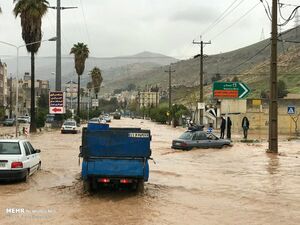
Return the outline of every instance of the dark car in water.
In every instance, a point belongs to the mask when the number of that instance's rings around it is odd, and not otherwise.
[[[121,119],[121,114],[119,112],[115,112],[113,115],[113,119]]]
[[[7,118],[9,119],[5,119],[3,123],[3,126],[14,126],[15,124],[15,119],[13,118]]]
[[[175,149],[190,150],[194,148],[220,148],[228,146],[231,146],[231,141],[226,139],[220,139],[215,135],[212,133],[208,133],[204,131],[199,131],[189,130],[185,132],[179,137],[179,138],[172,141],[172,148]]]

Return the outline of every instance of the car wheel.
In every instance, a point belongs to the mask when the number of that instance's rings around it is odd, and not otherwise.
[[[23,179],[22,180],[22,181],[27,182],[29,177],[29,170],[26,170],[26,173]]]
[[[40,160],[37,170],[41,170],[41,162]]]

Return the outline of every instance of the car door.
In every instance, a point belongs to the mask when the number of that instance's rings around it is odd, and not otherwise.
[[[220,139],[214,135],[212,134],[208,134],[207,137],[209,141],[209,144],[211,148],[216,148],[220,147]]]
[[[30,148],[27,146],[25,141],[23,141],[20,143],[21,149],[22,147],[25,154],[25,157],[23,163],[23,167],[28,169],[29,167],[30,171],[33,165],[33,157],[31,153]]]
[[[193,138],[194,140],[195,147],[202,148],[207,148],[209,147],[209,143],[207,139],[206,134],[200,131],[196,131],[198,132],[195,132],[195,134]]]
[[[38,154],[29,142],[26,142],[26,144],[29,149],[31,153],[31,158],[32,160],[30,172],[32,173],[36,171],[38,167],[39,163],[40,159],[39,161],[39,156]]]

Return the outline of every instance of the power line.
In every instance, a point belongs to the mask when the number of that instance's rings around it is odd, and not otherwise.
[[[218,37],[223,33],[232,27],[239,22],[245,17],[261,3],[258,3],[255,5],[244,14],[229,26],[227,27],[212,38],[210,39],[213,40]]]
[[[300,6],[296,6],[293,10],[288,18],[285,18],[282,13],[282,10],[281,9],[284,4],[279,2],[279,0],[277,0],[278,2],[279,8],[278,12],[279,10],[279,13],[280,17],[285,21],[281,24],[278,24],[278,26],[284,26],[290,22],[291,20],[295,18],[297,11],[300,7]]]
[[[239,67],[243,65],[248,62],[254,58],[262,52],[269,46],[270,46],[270,41],[269,43],[257,52],[252,56],[247,59],[230,70],[229,73],[233,71]]]
[[[89,32],[88,30],[87,21],[86,23],[86,18],[83,6],[82,0],[80,0],[81,9],[83,17],[84,24],[88,39],[88,40],[90,44],[91,45],[92,45]]]
[[[201,35],[203,35],[208,32],[212,29],[218,24],[233,11],[240,5],[241,5],[244,0],[240,1],[235,7],[230,10],[230,9],[238,0],[236,0],[232,2],[223,12],[218,18],[205,29],[202,31]],[[229,9],[230,11],[228,12]]]

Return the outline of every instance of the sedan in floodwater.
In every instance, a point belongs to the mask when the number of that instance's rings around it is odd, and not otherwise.
[[[229,140],[224,139],[220,139],[212,133],[208,133],[204,131],[189,131],[191,130],[184,132],[179,138],[172,141],[172,148],[175,149],[190,150],[194,148],[220,148],[228,146],[231,146],[231,141]]]

